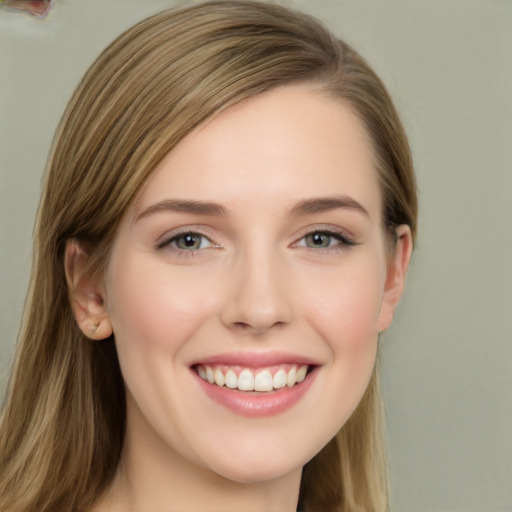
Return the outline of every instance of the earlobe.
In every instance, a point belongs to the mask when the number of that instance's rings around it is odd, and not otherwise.
[[[75,240],[67,240],[64,258],[65,271],[71,305],[78,325],[84,334],[90,339],[99,340],[109,337],[112,333],[112,325],[106,308],[104,291],[86,272],[89,255],[81,244]]]
[[[382,303],[378,321],[378,331],[381,332],[385,330],[391,325],[395,310],[398,304],[404,289],[406,275],[412,252],[413,243],[410,227],[406,225],[397,226],[397,242],[394,252],[389,261],[387,271]]]

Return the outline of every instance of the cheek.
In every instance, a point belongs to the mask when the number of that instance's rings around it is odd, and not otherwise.
[[[349,270],[336,273],[321,287],[317,286],[306,307],[309,312],[309,322],[320,336],[330,355],[325,374],[325,389],[330,391],[324,394],[325,405],[325,416],[332,419],[333,435],[346,422],[359,403],[367,387],[373,371],[378,344],[378,330],[377,322],[381,305],[383,281],[383,274],[379,264],[369,265],[351,265]]]
[[[124,260],[111,270],[109,280],[112,285],[108,294],[108,310],[111,318],[119,352],[125,352],[132,349],[137,350],[140,356],[155,351],[164,351],[168,355],[175,354],[200,326],[204,317],[209,315],[214,306],[206,291],[208,287],[202,279],[187,279],[187,273],[160,263],[147,264],[144,257],[135,257]]]
[[[315,286],[315,292],[311,293],[306,308],[310,311],[309,316],[311,322],[329,345],[334,354],[339,350],[348,351],[363,349],[366,344],[373,343],[378,334],[378,321],[382,298],[383,280],[382,273],[377,265],[361,265],[361,272],[354,267],[330,276],[329,280],[321,287]]]

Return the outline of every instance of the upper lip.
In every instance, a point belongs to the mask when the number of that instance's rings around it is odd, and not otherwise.
[[[201,364],[204,365],[223,365],[230,366],[255,367],[262,367],[273,366],[283,364],[294,364],[316,366],[320,364],[318,361],[308,356],[281,351],[267,352],[239,351],[237,352],[230,352],[222,353],[207,357],[195,360],[190,366]]]

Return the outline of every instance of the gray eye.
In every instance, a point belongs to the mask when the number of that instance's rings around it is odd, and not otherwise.
[[[202,248],[206,239],[202,235],[195,233],[185,233],[175,237],[173,241],[177,248],[187,250],[196,250]]]
[[[320,232],[313,232],[315,233],[308,234],[305,238],[305,246],[312,248],[326,248],[330,246],[332,242],[333,237],[329,234]]]

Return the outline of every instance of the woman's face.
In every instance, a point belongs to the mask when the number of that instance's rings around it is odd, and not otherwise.
[[[259,96],[227,110],[186,137],[159,165],[120,223],[104,285],[105,306],[113,329],[127,392],[127,450],[208,469],[232,480],[245,482],[268,480],[301,468],[335,435],[357,406],[372,374],[380,331],[388,327],[396,301],[390,289],[395,282],[382,229],[382,203],[370,143],[361,122],[346,105],[306,86],[288,86]]]

